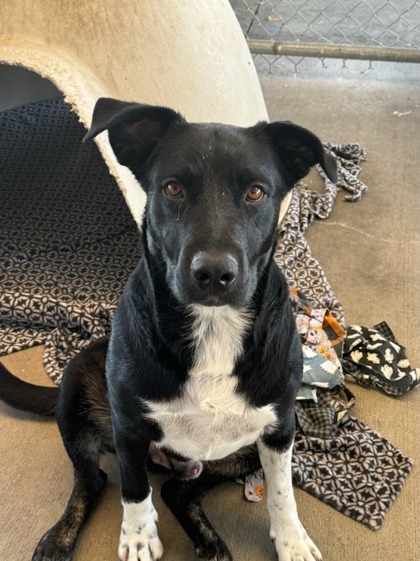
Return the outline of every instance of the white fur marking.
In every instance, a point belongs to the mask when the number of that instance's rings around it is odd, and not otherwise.
[[[207,307],[195,305],[190,307],[193,318],[192,328],[195,359],[181,396],[168,402],[145,402],[152,412],[148,416],[159,423],[163,430],[164,438],[158,443],[194,460],[220,459],[248,444],[254,443],[265,427],[276,422],[276,417],[271,405],[258,408],[250,407],[241,395],[236,392],[237,378],[232,375],[236,361],[243,351],[243,340],[252,318],[248,310],[237,310],[228,306],[216,307]]]
[[[158,517],[157,513],[152,503],[152,493],[151,490],[148,496],[145,500],[138,503],[126,502],[122,501],[123,507],[123,518],[119,543],[118,554],[120,561],[156,561],[160,559],[163,553],[163,547],[158,536],[156,524]]]
[[[261,462],[268,487],[267,505],[270,516],[270,537],[274,539],[279,561],[322,561],[322,555],[307,534],[299,519],[293,491],[291,470],[292,446],[286,452],[280,453],[268,448],[260,438],[257,442]]]
[[[194,318],[192,329],[195,352],[195,363],[189,375],[193,376],[197,372],[206,372],[210,375],[225,374],[231,374],[234,368],[236,360],[241,354],[243,349],[243,340],[252,318],[248,310],[244,309],[237,310],[229,306],[209,307],[194,305],[189,308]]]

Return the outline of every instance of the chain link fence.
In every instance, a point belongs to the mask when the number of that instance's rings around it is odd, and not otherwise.
[[[255,56],[257,68],[265,64],[267,70],[272,72],[280,61],[283,65],[288,61],[297,73],[307,57],[317,57],[321,67],[326,67],[326,59],[340,59],[342,67],[346,67],[347,61],[356,59],[367,61],[370,69],[374,61],[420,62],[420,0],[230,0],[247,39],[251,51]]]

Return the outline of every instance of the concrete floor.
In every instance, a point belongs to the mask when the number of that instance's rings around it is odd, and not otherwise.
[[[398,338],[406,346],[412,366],[420,366],[420,82],[402,83],[315,79],[293,79],[279,76],[261,80],[271,120],[288,119],[311,129],[325,140],[342,143],[358,141],[368,150],[368,160],[363,166],[362,178],[370,190],[358,204],[344,203],[340,194],[331,219],[311,225],[307,236],[314,254],[320,261],[332,285],[344,306],[348,322],[370,326],[383,319],[387,320]],[[354,414],[415,460],[415,467],[397,500],[390,510],[380,531],[374,533],[299,490],[296,492],[301,519],[328,561],[392,561],[397,558],[414,561],[420,557],[420,490],[419,463],[420,391],[395,399],[350,383],[358,401]],[[19,414],[0,404],[0,550],[5,557],[28,560],[41,535],[60,515],[71,487],[72,472],[54,423]],[[238,561],[274,561],[275,553],[268,537],[268,521],[264,505],[244,504],[239,486],[231,483],[214,490],[204,502],[209,516],[224,537]],[[115,558],[121,514],[117,475],[113,458],[107,458],[105,467],[110,473],[110,484],[82,535],[74,559],[96,561]],[[154,479],[155,495],[160,518],[160,533],[166,547],[166,560],[183,561],[195,558],[192,546],[158,498],[159,479]],[[47,383],[42,367],[42,347],[1,359],[13,372],[38,383]]]

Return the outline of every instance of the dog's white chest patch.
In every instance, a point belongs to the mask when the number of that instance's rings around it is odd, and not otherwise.
[[[276,417],[271,406],[257,408],[249,406],[241,395],[236,392],[237,378],[232,375],[236,359],[240,356],[243,346],[243,338],[252,319],[247,311],[236,310],[227,306],[214,308],[198,306],[193,306],[192,311],[194,319],[192,330],[195,350],[195,360],[181,396],[168,402],[145,402],[152,412],[147,416],[159,424],[163,431],[164,437],[158,444],[194,460],[220,459],[244,446],[255,442],[264,427],[276,423]]]

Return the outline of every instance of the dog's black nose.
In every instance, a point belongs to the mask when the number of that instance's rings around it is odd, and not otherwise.
[[[222,254],[216,251],[201,251],[193,256],[191,263],[191,274],[195,282],[201,290],[205,290],[210,293],[221,292],[227,290],[236,280],[238,272],[238,261],[230,254]]]

